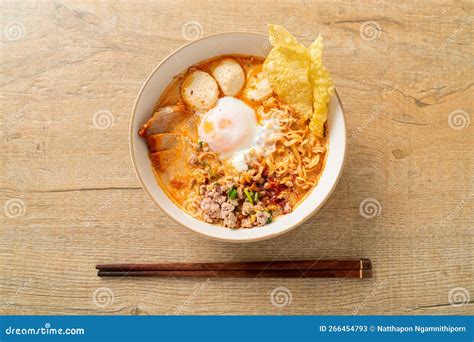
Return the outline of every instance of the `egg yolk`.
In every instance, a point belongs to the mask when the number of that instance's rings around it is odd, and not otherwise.
[[[213,132],[214,128],[213,129],[213,124],[210,122],[206,120],[205,120],[203,125],[203,129],[206,134],[209,134]]]
[[[219,121],[219,128],[224,129],[232,125],[232,122],[230,120],[226,119],[223,119]]]

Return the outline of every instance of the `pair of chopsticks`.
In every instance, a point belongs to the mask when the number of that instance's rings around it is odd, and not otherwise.
[[[368,259],[361,259],[357,260],[312,260],[290,261],[256,262],[186,263],[140,264],[110,264],[96,265],[99,277],[185,277],[208,278],[298,278],[306,277],[309,278],[368,278],[372,277],[372,272],[371,261]]]

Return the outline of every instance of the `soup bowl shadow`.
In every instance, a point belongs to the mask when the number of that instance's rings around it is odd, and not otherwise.
[[[133,165],[141,186],[152,201],[167,215],[181,225],[208,238],[237,243],[258,241],[268,239],[280,235],[293,229],[300,225],[318,211],[330,196],[338,182],[344,165],[346,150],[346,125],[341,102],[336,91],[329,104],[327,130],[329,141],[327,160],[318,184],[298,206],[289,214],[277,217],[273,222],[263,227],[231,229],[201,221],[189,215],[168,198],[166,194],[157,183],[152,168],[146,143],[138,134],[139,129],[152,115],[156,102],[175,76],[181,73],[194,64],[221,55],[237,54],[266,57],[271,48],[267,36],[253,33],[230,32],[218,34],[201,38],[183,46],[165,58],[151,73],[140,90],[135,102],[130,123],[129,133],[130,151]]]

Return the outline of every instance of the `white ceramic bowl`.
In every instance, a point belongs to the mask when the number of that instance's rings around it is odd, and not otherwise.
[[[332,99],[329,106],[328,124],[329,136],[329,149],[325,168],[318,184],[307,197],[292,213],[278,217],[270,225],[248,229],[230,229],[222,226],[209,224],[191,217],[173,203],[157,184],[151,166],[145,141],[137,133],[142,124],[152,115],[155,104],[174,76],[179,74],[195,63],[217,56],[227,54],[240,54],[266,57],[271,48],[267,36],[250,33],[223,33],[202,38],[185,45],[167,57],[155,68],[142,87],[138,95],[133,111],[130,126],[130,145],[132,161],[139,180],[146,193],[167,215],[183,226],[202,235],[219,240],[234,242],[248,242],[266,239],[285,233],[301,224],[320,209],[335,187],[342,172],[345,157],[346,145],[346,126],[342,107],[337,94]]]

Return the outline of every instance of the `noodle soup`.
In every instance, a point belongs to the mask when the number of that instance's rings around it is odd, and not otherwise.
[[[140,129],[139,135],[146,140],[153,169],[157,182],[171,200],[190,215],[203,221],[231,228],[250,228],[264,226],[281,216],[292,212],[317,184],[324,167],[329,139],[325,135],[326,123],[322,123],[322,134],[315,134],[310,126],[311,118],[302,116],[295,105],[284,100],[281,92],[271,79],[265,68],[265,59],[255,56],[223,55],[195,64],[176,77],[159,99],[153,115]]]

